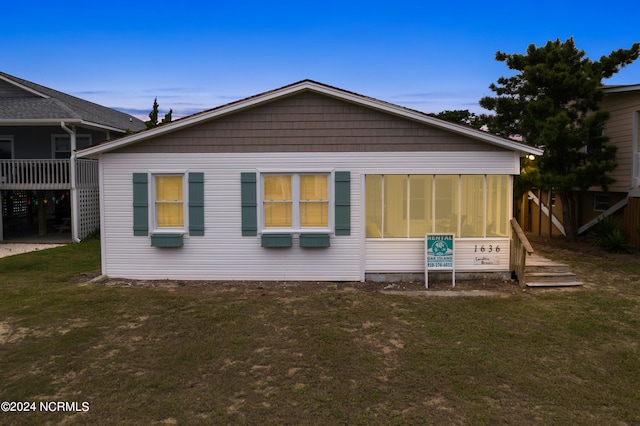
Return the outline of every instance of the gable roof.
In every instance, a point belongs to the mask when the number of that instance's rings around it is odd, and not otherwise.
[[[521,155],[531,154],[541,155],[543,151],[530,146],[468,127],[444,121],[430,116],[424,113],[320,83],[310,80],[304,80],[284,87],[233,102],[179,119],[167,124],[116,139],[78,151],[78,157],[87,157],[114,150],[210,120],[244,110],[282,98],[306,91],[310,91],[353,103],[379,111],[384,112],[475,139],[517,152]]]
[[[0,124],[11,125],[58,125],[62,122],[120,132],[124,133],[126,130],[137,131],[145,128],[144,122],[128,114],[75,97],[2,72],[0,72],[0,89],[3,85],[5,90],[0,90]]]

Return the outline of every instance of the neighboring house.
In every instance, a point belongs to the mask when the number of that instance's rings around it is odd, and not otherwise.
[[[604,133],[609,139],[609,143],[617,147],[616,161],[618,167],[609,175],[616,180],[609,188],[609,192],[604,192],[601,187],[594,187],[586,191],[575,191],[574,196],[577,213],[576,230],[582,235],[598,222],[603,216],[616,215],[619,219],[631,241],[636,247],[640,248],[640,238],[636,229],[640,222],[640,152],[639,148],[640,118],[640,84],[633,85],[608,86],[604,87],[605,97],[600,107],[610,112],[610,119],[606,122]],[[523,228],[536,232],[547,233],[551,232],[556,235],[564,235],[564,230],[560,200],[544,191],[534,190],[528,193],[528,205],[525,205],[526,213],[523,217]],[[549,222],[549,207],[551,203],[552,227]]]
[[[77,241],[99,228],[99,208],[97,164],[94,160],[76,160],[74,149],[93,145],[122,135],[130,131],[137,131],[145,128],[144,122],[127,114],[74,97],[4,73],[0,72],[0,191],[1,197],[0,240],[27,235],[33,233],[41,237],[52,232],[71,233],[70,240]]]
[[[541,155],[541,150],[466,127],[435,119],[423,113],[307,80],[209,110],[164,125],[79,151],[80,158],[99,158],[100,174],[102,267],[104,276],[138,279],[279,280],[363,280],[377,274],[421,274],[425,270],[425,233],[455,233],[456,272],[508,274],[512,209],[512,177],[520,172],[520,157],[527,154]]]

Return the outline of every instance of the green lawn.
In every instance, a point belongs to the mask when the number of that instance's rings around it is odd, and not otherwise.
[[[82,284],[100,266],[99,243],[95,241],[0,259],[0,401],[36,401],[37,412],[0,413],[0,424],[405,424],[584,424],[589,425],[640,424],[640,261],[637,255],[605,255],[593,250],[581,251],[586,246],[554,247],[540,240],[533,248],[570,264],[585,286],[578,289],[529,290],[518,287],[506,297],[419,297],[386,294],[353,284],[286,285],[282,283],[201,285],[178,283],[168,286],[118,286]],[[77,411],[42,412],[39,402],[78,402]]]

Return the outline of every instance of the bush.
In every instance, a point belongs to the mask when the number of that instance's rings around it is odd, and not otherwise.
[[[603,217],[594,228],[595,240],[597,246],[606,251],[616,253],[631,253],[633,248],[629,241],[628,237],[621,228],[617,220],[611,216]],[[638,231],[640,233],[640,226]]]

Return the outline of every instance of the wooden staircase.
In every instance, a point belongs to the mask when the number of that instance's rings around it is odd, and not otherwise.
[[[525,269],[525,277],[524,282],[527,287],[557,287],[582,286],[581,282],[576,281],[576,275],[570,271],[569,266],[564,264],[558,263],[543,257],[536,254],[531,254],[527,259]]]

